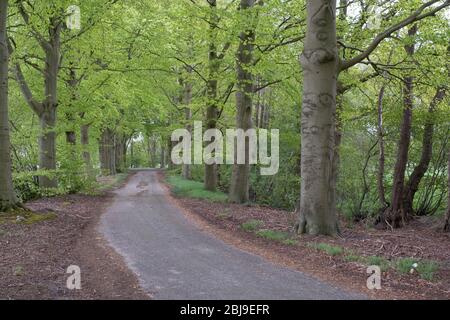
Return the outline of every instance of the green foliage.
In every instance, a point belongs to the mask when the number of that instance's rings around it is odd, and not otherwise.
[[[81,158],[81,150],[70,145],[68,146],[64,146],[60,152],[60,167],[56,176],[58,179],[60,190],[65,193],[73,193],[84,192],[91,190],[95,187],[95,181],[94,177],[87,174],[84,162]]]
[[[21,172],[13,174],[13,181],[16,192],[19,198],[24,202],[38,198],[43,197],[50,197],[63,194],[66,192],[60,188],[57,189],[53,188],[49,189],[41,188],[39,187],[38,182],[39,176],[53,178],[59,174],[55,171],[48,171],[40,170],[33,172]]]
[[[188,197],[208,200],[214,202],[226,202],[228,198],[226,194],[218,191],[214,192],[209,191],[205,190],[202,183],[196,181],[188,180],[182,178],[178,176],[168,176],[167,181],[172,188],[172,192],[176,195],[182,197]]]
[[[13,176],[13,181],[16,192],[19,198],[24,202],[42,197],[51,197],[64,194],[82,192],[90,192],[95,186],[95,181],[84,173],[70,167],[69,166],[66,170],[62,169],[54,171],[49,171],[41,170],[29,172],[29,171],[15,173]],[[40,188],[38,183],[39,177],[58,178],[60,183],[58,188]]]

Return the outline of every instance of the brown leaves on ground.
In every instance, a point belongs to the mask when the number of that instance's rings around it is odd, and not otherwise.
[[[106,245],[95,229],[96,225],[101,214],[110,201],[112,197],[108,195],[95,196],[79,195],[64,196],[37,200],[27,204],[27,208],[33,210],[35,216],[51,213],[56,218],[50,219],[42,219],[33,224],[19,223],[8,223],[0,224],[0,289],[0,299],[118,299],[122,298],[135,299],[147,299],[148,297],[139,289],[137,280],[118,255]],[[71,265],[78,265],[81,270],[81,290],[69,290],[66,286],[67,277],[66,270]]]

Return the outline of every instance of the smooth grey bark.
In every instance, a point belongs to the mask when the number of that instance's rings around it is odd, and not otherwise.
[[[307,4],[307,32],[304,47],[304,51],[300,59],[304,74],[302,118],[301,175],[302,179],[301,188],[300,215],[297,228],[299,233],[334,235],[338,232],[334,196],[335,191],[332,181],[333,177],[334,137],[335,128],[334,119],[336,108],[337,79],[338,71],[338,57],[336,31],[336,2],[325,0],[309,0]]]
[[[212,129],[216,129],[219,111],[218,110],[217,102],[218,82],[218,74],[220,61],[217,50],[217,37],[219,18],[217,14],[217,5],[216,0],[209,0],[208,2],[210,10],[209,27],[208,33],[209,33],[208,71],[207,88],[207,99],[206,122],[206,130]],[[218,172],[216,164],[205,164],[204,171],[204,189],[211,191],[216,191],[218,180]]]
[[[343,100],[345,92],[351,87],[345,87],[341,81],[339,81],[337,76],[336,91],[336,108],[334,120],[334,137],[333,156],[332,167],[331,184],[329,189],[332,190],[330,203],[335,203],[336,191],[335,191],[337,186],[341,161],[340,152],[341,145],[343,132],[343,126],[342,119],[341,115],[343,111]],[[338,17],[340,21],[344,21],[347,19],[348,5],[348,0],[340,0],[340,6],[339,15]],[[364,200],[365,194],[362,199]]]
[[[444,231],[450,232],[450,151],[449,149],[448,156],[448,163],[447,167],[448,181],[448,195],[447,210],[444,223]]]
[[[184,119],[186,123],[185,127],[188,132],[192,133],[192,126],[191,122],[192,116],[191,104],[192,100],[192,91],[193,87],[192,83],[190,79],[190,75],[192,72],[192,68],[187,66],[188,79],[183,79],[182,83],[183,89],[183,95],[182,99],[184,115]],[[183,163],[182,168],[182,177],[189,180],[192,179],[192,175],[191,164],[187,164]]]
[[[56,170],[56,134],[55,130],[56,120],[56,115],[58,102],[57,93],[57,84],[60,59],[60,34],[62,26],[59,17],[52,17],[49,29],[49,48],[45,51],[46,55],[45,60],[45,77],[44,81],[45,87],[45,98],[43,102],[43,111],[40,116],[40,121],[42,133],[40,139],[40,168],[52,171]],[[58,187],[56,178],[40,177],[39,182],[41,187],[54,188]]]
[[[7,28],[8,6],[8,0],[0,0],[0,213],[11,209],[17,206],[19,202],[14,190],[12,178],[11,151],[8,106],[8,76],[9,54],[7,39]]]
[[[254,81],[252,73],[250,69],[253,61],[253,55],[255,36],[255,28],[250,24],[246,26],[246,30],[242,31],[240,35],[240,41],[236,57],[237,86],[236,99],[236,128],[246,130],[253,128],[252,116],[254,87]],[[232,171],[229,195],[229,201],[237,203],[244,203],[249,201],[249,185],[250,169],[249,144],[246,140],[245,147],[245,164],[237,164],[236,158]],[[241,0],[240,11],[244,14],[256,5],[254,0]],[[235,151],[235,159],[237,155]]]
[[[191,164],[183,164],[182,167],[182,177],[185,179],[192,179],[192,175]],[[184,110],[185,115],[185,119],[187,123],[186,125],[186,129],[190,132],[192,132],[192,127],[190,123],[190,121],[192,117],[192,112],[190,108],[188,107],[187,106]],[[189,98],[189,102],[190,104],[190,100]]]

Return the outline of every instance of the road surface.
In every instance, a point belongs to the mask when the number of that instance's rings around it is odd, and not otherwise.
[[[195,300],[210,299],[230,299],[234,300],[251,299],[357,299],[362,297],[333,287],[302,273],[272,264],[258,256],[248,253],[226,244],[212,235],[200,230],[182,214],[178,208],[169,201],[162,185],[158,182],[156,170],[137,171],[123,188],[117,189],[114,201],[102,217],[99,228],[112,247],[122,255],[128,265],[137,275],[143,289],[150,293],[154,299],[191,299]]]

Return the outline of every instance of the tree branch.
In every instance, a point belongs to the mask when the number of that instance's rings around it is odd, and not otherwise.
[[[39,116],[44,110],[42,103],[37,102],[34,98],[32,93],[26,81],[22,71],[19,63],[16,63],[14,70],[16,80],[18,83],[22,93],[26,101],[33,111]]]
[[[351,67],[367,58],[378,46],[381,42],[395,32],[410,24],[414,23],[432,15],[436,14],[437,12],[450,5],[450,0],[447,0],[442,4],[426,13],[421,14],[425,9],[440,1],[438,0],[433,0],[424,4],[412,14],[410,16],[389,28],[375,37],[370,45],[361,53],[355,57],[345,61],[341,61],[339,68],[340,71],[343,71]]]

